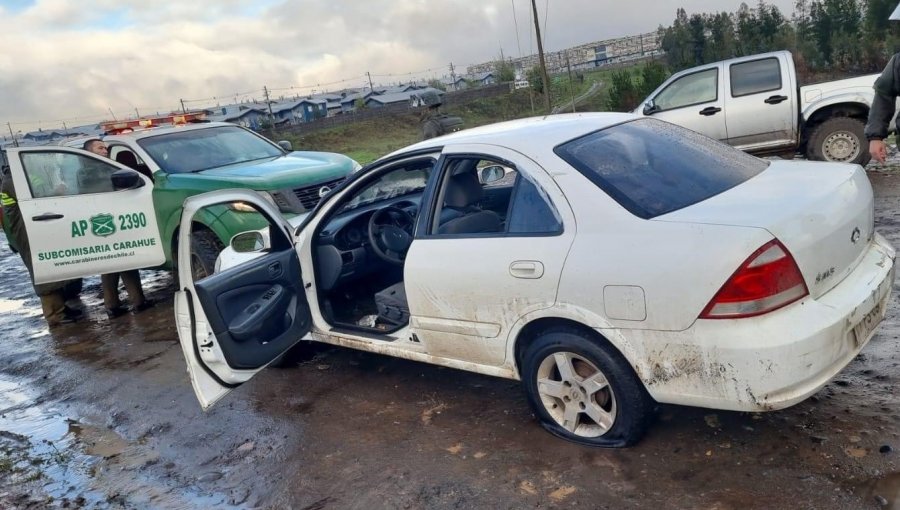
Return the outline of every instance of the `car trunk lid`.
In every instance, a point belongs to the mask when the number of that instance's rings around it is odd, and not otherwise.
[[[860,166],[831,163],[773,161],[765,171],[741,184],[720,194],[688,207],[656,218],[651,221],[683,222],[764,228],[782,242],[797,262],[811,295],[815,298],[827,292],[849,274],[858,263],[874,233],[874,203],[872,189],[864,170]]]

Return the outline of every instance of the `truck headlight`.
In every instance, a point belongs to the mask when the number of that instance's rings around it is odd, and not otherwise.
[[[258,212],[253,206],[242,202],[234,202],[229,204],[228,203],[228,208],[234,211],[243,212]],[[278,207],[278,205],[274,199],[269,192],[259,191],[258,190],[258,194],[267,201],[274,206]]]

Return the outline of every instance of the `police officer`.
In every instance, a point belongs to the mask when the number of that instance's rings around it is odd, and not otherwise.
[[[34,284],[30,245],[22,216],[17,201],[17,197],[10,173],[5,171],[0,184],[0,204],[2,204],[4,216],[8,218],[10,234],[31,277],[34,289],[41,301],[43,314],[49,326],[53,327],[63,324],[74,322],[83,317],[82,311],[65,305],[64,289],[69,282],[57,282],[41,284]]]
[[[869,151],[873,159],[881,163],[885,162],[887,154],[886,147],[884,140],[887,136],[890,121],[895,112],[897,97],[900,97],[900,52],[893,55],[881,74],[876,80],[873,88],[875,92],[873,103],[870,110],[864,134],[869,142]],[[898,5],[890,16],[889,20],[900,20],[900,5]]]
[[[423,134],[423,140],[425,140],[446,134],[446,131],[440,121],[439,116],[440,114],[439,109],[442,103],[440,96],[435,92],[429,90],[421,94],[421,100],[427,107],[422,124]]]
[[[143,292],[139,270],[130,270],[121,272],[101,274],[101,283],[104,303],[107,315],[110,319],[118,317],[128,312],[121,301],[118,289],[119,279],[123,282],[134,312],[140,312],[154,306],[155,302],[146,298]],[[94,138],[84,142],[83,147],[87,151],[109,158],[108,147],[102,140]]]

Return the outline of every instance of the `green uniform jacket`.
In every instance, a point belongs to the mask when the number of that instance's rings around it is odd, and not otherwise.
[[[889,124],[894,115],[896,106],[896,99],[900,94],[900,52],[891,58],[881,74],[876,80],[873,87],[875,93],[865,129],[866,140],[882,140],[888,136]]]

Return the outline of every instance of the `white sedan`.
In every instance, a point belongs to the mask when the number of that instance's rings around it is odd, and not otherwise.
[[[248,190],[220,191],[189,198],[185,204],[179,247],[188,247],[193,216],[241,201],[269,219],[269,229],[235,236],[216,273],[198,282],[182,271],[176,298],[177,325],[193,386],[204,409],[250,378],[298,342],[305,339],[521,381],[537,418],[550,433],[586,445],[617,447],[633,444],[644,433],[656,402],[745,411],[764,411],[788,407],[810,396],[842,370],[868,342],[885,313],[894,274],[895,250],[873,228],[873,192],[863,169],[857,165],[762,160],[666,122],[620,114],[572,114],[522,120],[467,130],[419,143],[374,162],[327,195],[312,213],[291,225],[272,203]],[[187,268],[191,253],[181,249],[178,263]]]

